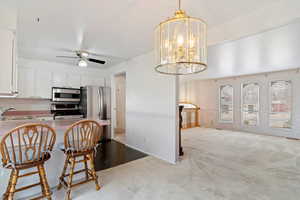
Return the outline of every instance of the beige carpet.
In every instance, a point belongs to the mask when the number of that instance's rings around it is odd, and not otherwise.
[[[102,189],[96,192],[92,183],[73,189],[73,199],[84,200],[96,199],[109,200],[216,200],[300,200],[300,142],[277,137],[256,135],[252,134],[210,129],[195,128],[183,132],[183,142],[185,155],[177,165],[172,165],[152,157],[142,159],[114,168],[99,172]],[[64,190],[54,192],[53,199],[63,199],[64,195]]]

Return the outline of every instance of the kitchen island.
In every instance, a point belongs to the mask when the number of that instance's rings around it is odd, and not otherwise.
[[[64,133],[68,128],[69,126],[78,121],[83,119],[61,119],[59,120],[44,120],[46,121],[38,120],[18,120],[0,121],[0,139],[8,132],[14,128],[25,124],[32,123],[37,123],[46,124],[52,127],[56,132],[56,141],[55,146],[51,155],[51,159],[46,162],[45,165],[47,176],[48,182],[51,188],[55,188],[58,183],[58,179],[62,171],[65,158],[65,156],[61,150],[57,147],[64,142]],[[0,173],[0,196],[4,193],[9,180],[10,170],[3,168],[1,162]],[[27,197],[41,192],[40,187],[34,187],[34,188],[20,192],[16,193],[15,196],[16,199],[23,198],[27,199]],[[36,176],[32,176],[18,179],[18,183],[17,188],[34,183],[39,182],[39,178],[37,174]],[[91,119],[96,121],[102,126],[106,126],[110,125],[110,121],[105,120]]]

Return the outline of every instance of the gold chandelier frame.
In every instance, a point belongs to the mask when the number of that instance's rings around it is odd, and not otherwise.
[[[155,68],[155,71],[162,74],[173,75],[179,75],[194,74],[202,72],[206,70],[207,68],[207,63],[204,61],[196,62],[198,61],[192,61],[190,57],[188,55],[187,61],[180,61],[163,63],[162,65],[161,61]],[[161,43],[162,32],[164,28],[162,27],[169,24],[170,23],[180,21],[188,21],[186,22],[190,25],[191,21],[195,21],[205,26],[205,36],[204,34],[205,40],[205,48],[207,48],[207,30],[206,32],[207,23],[203,20],[199,18],[193,17],[188,16],[185,12],[185,11],[181,9],[181,0],[178,0],[178,10],[176,11],[174,16],[162,22],[155,27],[156,32],[159,28],[160,42]],[[188,65],[196,65],[193,67],[199,67],[199,69],[194,72],[184,73],[175,72],[170,73],[158,70],[163,67],[180,65],[184,66],[184,64]],[[162,57],[162,50],[160,46],[159,54],[161,54],[159,56],[161,60]],[[204,53],[207,53],[207,49],[205,50],[206,52]]]

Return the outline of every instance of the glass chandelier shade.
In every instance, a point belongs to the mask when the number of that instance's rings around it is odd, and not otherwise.
[[[200,19],[187,16],[183,10],[181,10],[179,5],[179,10],[176,12],[174,17],[167,20],[161,23],[156,27],[155,32],[155,41],[156,69],[157,72],[165,74],[178,75],[184,75],[197,73],[206,70],[207,66],[207,26],[205,22]]]

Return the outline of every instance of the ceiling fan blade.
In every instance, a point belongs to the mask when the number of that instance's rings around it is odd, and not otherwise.
[[[102,60],[93,59],[91,58],[86,59],[91,62],[94,62],[100,64],[105,64],[106,62]]]
[[[66,58],[77,59],[79,57],[73,56],[55,56],[58,58]]]

